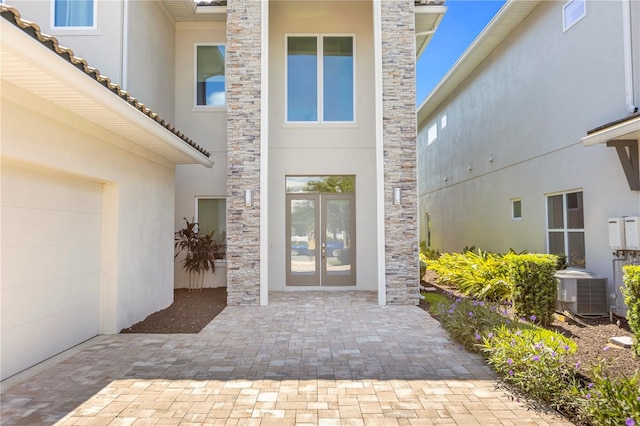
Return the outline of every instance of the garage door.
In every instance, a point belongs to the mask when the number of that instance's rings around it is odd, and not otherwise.
[[[1,285],[0,289],[1,317],[1,379],[8,377],[90,338],[99,333],[100,313],[100,291],[102,188],[101,184],[59,174],[47,173],[13,165],[3,165],[1,171]]]

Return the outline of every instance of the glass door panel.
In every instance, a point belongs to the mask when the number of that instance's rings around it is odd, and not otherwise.
[[[320,278],[319,245],[317,241],[319,213],[318,208],[319,195],[288,195],[287,224],[287,285],[318,285]]]
[[[322,285],[355,285],[355,239],[353,233],[354,213],[353,209],[354,195],[328,195],[322,195],[322,208],[323,218],[321,222],[323,239],[322,255]]]

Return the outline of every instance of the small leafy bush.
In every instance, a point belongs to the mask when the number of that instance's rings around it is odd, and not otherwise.
[[[433,315],[438,315],[440,314],[439,310],[439,306],[445,306],[449,304],[449,298],[446,296],[440,293],[431,292],[423,293],[425,300],[426,305],[427,303],[429,313]]]
[[[640,425],[640,376],[637,371],[632,377],[612,378],[606,375],[603,361],[592,369],[593,382],[579,388],[574,387],[574,393],[584,416],[595,426]]]
[[[640,271],[640,266],[636,265],[628,265],[623,268],[624,272],[623,280],[625,285],[622,289],[625,303],[628,309],[627,314],[627,318],[629,326],[634,335],[633,344],[633,349],[636,355],[640,357]]]
[[[500,326],[511,321],[501,314],[498,305],[489,305],[483,301],[473,300],[458,298],[447,304],[443,303],[438,306],[438,311],[443,327],[450,333],[453,338],[464,346],[467,350],[478,353],[482,351],[478,345],[480,342],[481,336],[492,332]]]
[[[559,408],[564,404],[567,386],[574,378],[574,372],[567,366],[567,356],[575,352],[577,348],[575,343],[569,339],[557,333],[536,326],[530,323],[517,323],[509,326],[503,325],[499,327],[490,334],[484,335],[481,347],[485,354],[488,364],[503,377],[504,382],[514,385],[536,399],[555,408]]]
[[[510,253],[503,257],[508,262],[510,279],[513,284],[512,296],[515,313],[519,316],[529,318],[534,316],[541,325],[549,325],[552,321],[557,295],[557,284],[554,275],[557,269],[557,259],[556,255],[538,254],[524,254],[518,255]]]

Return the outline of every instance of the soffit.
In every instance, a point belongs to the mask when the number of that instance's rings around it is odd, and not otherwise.
[[[165,6],[176,22],[226,22],[226,1],[204,1],[196,2],[192,0],[163,0]]]
[[[21,19],[17,10],[0,4],[0,12],[4,19],[0,19],[0,29],[2,33],[0,53],[0,75],[2,79],[71,112],[177,164],[199,163],[211,168],[213,162],[208,158],[210,154],[129,94],[121,89],[96,69],[89,67],[86,61],[73,55],[73,51],[59,46],[57,39],[42,34],[36,24]]]
[[[447,9],[443,1],[430,1],[429,3],[418,0],[415,6],[415,22],[416,44],[416,56],[420,57],[425,48],[427,47],[445,14]]]
[[[418,122],[419,126],[479,65],[529,14],[540,2],[540,0],[508,0],[505,4],[491,21],[472,43],[424,101],[418,109]]]

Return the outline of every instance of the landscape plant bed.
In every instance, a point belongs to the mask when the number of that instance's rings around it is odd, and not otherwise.
[[[200,290],[174,289],[174,302],[167,308],[152,314],[142,321],[137,323],[130,327],[122,330],[121,333],[173,334],[182,333],[198,333],[208,324],[226,307],[227,296],[226,288],[205,288]]]
[[[607,317],[593,318],[579,318],[585,325],[581,325],[569,319],[565,322],[556,319],[548,328],[569,337],[575,341],[578,347],[577,352],[571,355],[571,361],[575,364],[580,363],[580,373],[588,378],[591,373],[591,367],[596,365],[603,359],[606,363],[606,373],[612,377],[631,376],[636,370],[640,370],[640,358],[636,357],[631,349],[625,349],[609,343],[609,338],[615,336],[633,336],[625,319],[614,316],[614,323]],[[439,293],[452,295],[456,297],[463,297],[455,289],[431,282],[427,283],[423,283],[436,289]],[[422,300],[419,306],[428,311],[428,307]],[[615,322],[619,320],[620,326]],[[437,320],[437,315],[433,315]]]

